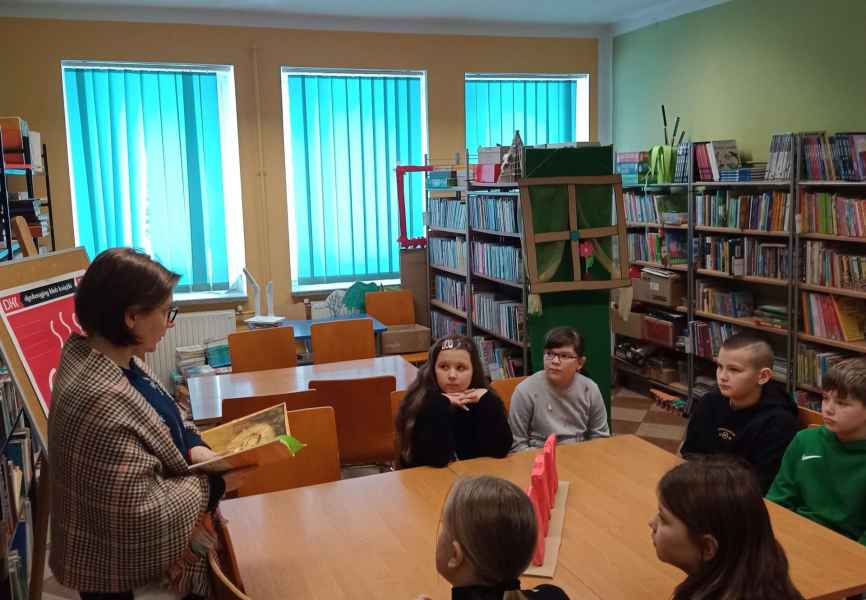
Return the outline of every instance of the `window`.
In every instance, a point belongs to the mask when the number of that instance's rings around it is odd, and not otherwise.
[[[466,74],[465,81],[466,143],[469,152],[474,153],[479,146],[511,145],[515,130],[519,130],[524,144],[529,145],[589,141],[589,103],[587,75],[542,75]]]
[[[227,291],[241,274],[244,256],[234,84],[232,67],[76,62],[63,61],[62,67],[76,243],[84,246],[91,258],[108,247],[131,246],[144,250],[168,268],[182,275],[177,288],[181,300],[184,293]]]
[[[421,72],[330,71],[282,68],[283,103],[291,266],[294,290],[319,285],[328,286],[358,280],[387,280],[399,277],[399,256],[395,166],[422,164],[427,143],[425,74]],[[405,193],[407,208],[407,234],[418,237],[423,235],[423,178],[407,178]]]

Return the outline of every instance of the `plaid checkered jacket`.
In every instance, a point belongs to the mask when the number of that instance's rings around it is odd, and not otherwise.
[[[168,429],[151,405],[132,387],[120,368],[109,358],[91,348],[84,337],[73,333],[64,346],[58,370],[54,378],[49,423],[49,456],[51,472],[51,533],[50,568],[60,583],[75,590],[91,592],[125,592],[165,578],[169,568],[180,561],[188,547],[194,526],[207,507],[209,488],[207,476],[190,474],[185,458],[176,447]],[[206,592],[208,576],[206,560],[195,560],[184,569],[183,581],[196,593]],[[156,378],[142,361],[134,359],[155,382]],[[182,408],[186,427],[195,428]]]

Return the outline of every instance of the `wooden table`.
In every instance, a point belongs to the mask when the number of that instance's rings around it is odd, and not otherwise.
[[[529,450],[501,460],[481,459],[454,463],[447,469],[420,468],[222,502],[244,582],[250,596],[256,600],[296,597],[319,599],[387,597],[411,599],[424,592],[437,600],[450,598],[448,584],[436,576],[433,560],[437,525],[443,500],[456,475],[489,473],[511,480],[523,487],[528,486],[529,468],[536,451]],[[557,463],[561,479],[571,481],[560,559],[554,580],[574,599],[667,598],[685,575],[656,558],[647,523],[656,512],[655,486],[663,473],[678,462],[678,458],[632,435],[558,447]],[[866,589],[866,547],[770,503],[770,514],[776,534],[788,554],[793,580],[806,599],[842,598]],[[524,586],[550,581],[524,577]]]
[[[200,425],[220,423],[222,400],[230,398],[282,394],[308,389],[308,381],[322,379],[343,379],[390,375],[396,376],[396,390],[404,390],[414,381],[418,369],[399,356],[383,356],[375,358],[241,373],[196,377],[189,379],[188,383],[193,420]]]

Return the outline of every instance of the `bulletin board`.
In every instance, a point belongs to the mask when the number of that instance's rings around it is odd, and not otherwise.
[[[36,436],[43,448],[47,448],[47,420],[50,408],[52,382],[58,365],[63,344],[72,332],[82,332],[74,313],[74,295],[80,280],[89,263],[85,250],[81,247],[40,256],[0,263],[0,353],[22,398]]]

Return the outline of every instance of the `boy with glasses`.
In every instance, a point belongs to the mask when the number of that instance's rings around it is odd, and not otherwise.
[[[513,436],[512,452],[542,447],[549,434],[555,434],[559,443],[574,443],[599,437],[609,437],[609,432],[606,408],[598,386],[590,379],[579,372],[587,361],[583,353],[583,339],[573,328],[559,327],[547,332],[544,348],[544,370],[531,375],[517,386],[512,396],[509,414],[509,423]]]

